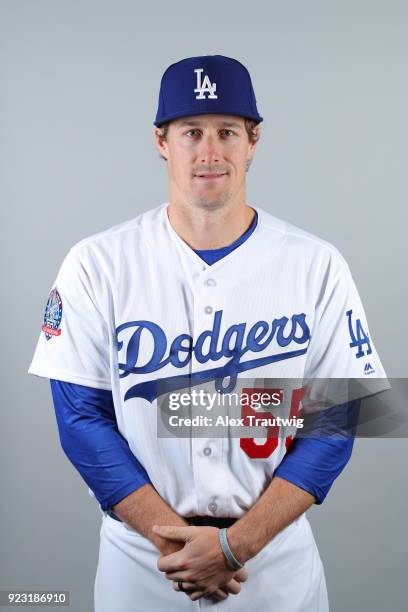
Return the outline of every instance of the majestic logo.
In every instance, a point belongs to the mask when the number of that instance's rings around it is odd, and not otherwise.
[[[62,301],[57,289],[58,288],[53,288],[50,294],[46,306],[44,316],[44,322],[42,326],[42,331],[44,331],[47,342],[52,336],[58,336],[62,333],[60,327],[62,316]]]
[[[372,367],[370,363],[366,363],[364,367],[364,371],[365,375],[367,375],[371,374],[375,372],[374,368]]]
[[[201,74],[204,70],[203,68],[199,68],[194,70],[197,76],[197,86],[193,91],[199,95],[196,95],[196,99],[205,99],[205,93],[208,93],[208,99],[216,99],[219,97],[215,94],[216,88],[216,83],[211,83],[210,79],[209,79],[208,75],[205,75],[204,79],[201,83]]]
[[[234,388],[238,374],[266,365],[305,354],[308,346],[300,349],[270,354],[262,357],[242,360],[244,355],[264,352],[274,342],[280,347],[287,347],[292,344],[305,345],[310,339],[310,331],[306,321],[306,313],[294,314],[290,319],[283,317],[273,320],[271,324],[265,321],[257,321],[248,331],[246,323],[232,324],[220,339],[220,333],[223,310],[215,312],[212,328],[201,333],[194,343],[192,337],[185,333],[179,335],[168,345],[166,334],[158,324],[144,320],[132,321],[119,325],[116,330],[117,348],[119,352],[124,348],[123,331],[131,328],[132,333],[127,343],[124,363],[119,363],[119,377],[123,378],[131,374],[142,374],[155,372],[170,364],[176,368],[184,368],[191,360],[193,355],[198,363],[216,362],[223,358],[229,359],[223,366],[186,374],[139,383],[129,388],[125,395],[125,400],[134,397],[143,397],[151,402],[161,394],[196,384],[215,380],[215,387],[220,393],[229,392]],[[144,364],[139,364],[139,353],[142,340],[149,348],[149,355]],[[229,378],[228,384],[223,385],[223,380]]]
[[[355,324],[355,330],[353,329],[352,314],[352,310],[346,311],[346,315],[348,318],[348,323],[349,331],[352,342],[349,344],[350,348],[358,348],[356,354],[356,358],[362,358],[365,354],[368,355],[372,353],[371,343],[368,334],[364,330],[360,319],[356,319]],[[363,346],[367,344],[366,352],[363,351]]]

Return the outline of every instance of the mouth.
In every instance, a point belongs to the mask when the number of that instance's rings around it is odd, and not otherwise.
[[[194,177],[200,180],[218,180],[222,178],[228,174],[229,173],[206,173],[202,174],[195,174]]]

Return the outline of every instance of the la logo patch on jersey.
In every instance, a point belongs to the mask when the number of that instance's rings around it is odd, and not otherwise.
[[[357,359],[364,356],[372,353],[371,343],[368,334],[364,330],[360,319],[355,319],[355,330],[353,327],[352,314],[352,310],[346,311],[346,315],[348,318],[348,323],[349,331],[351,339],[350,348],[356,348],[358,349],[355,355]],[[363,347],[366,346],[366,350],[364,352]]]
[[[216,99],[219,97],[215,94],[216,88],[216,83],[211,83],[208,75],[205,75],[204,79],[205,80],[201,81],[201,73],[203,72],[204,68],[198,68],[194,70],[197,77],[197,87],[194,89],[194,93],[197,93],[196,99],[206,99],[205,93],[208,93],[207,99]]]
[[[47,341],[54,336],[58,336],[62,333],[60,327],[62,316],[62,312],[63,310],[61,297],[56,287],[50,293],[46,306],[44,316],[44,322],[42,326],[42,330],[44,333]]]

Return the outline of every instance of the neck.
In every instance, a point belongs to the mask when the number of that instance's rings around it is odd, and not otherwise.
[[[226,206],[219,209],[207,210],[192,207],[191,205],[183,206],[170,202],[167,211],[170,223],[176,232],[191,248],[200,250],[221,248],[230,245],[244,233],[251,223],[254,217],[254,210],[244,202],[231,206]]]

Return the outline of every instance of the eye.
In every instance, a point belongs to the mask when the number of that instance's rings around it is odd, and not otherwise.
[[[196,129],[191,129],[189,130],[185,133],[187,136],[192,134],[193,137],[199,133],[200,132]]]
[[[235,132],[233,130],[229,129],[224,129],[223,128],[222,133],[227,136],[231,136],[235,134]]]

